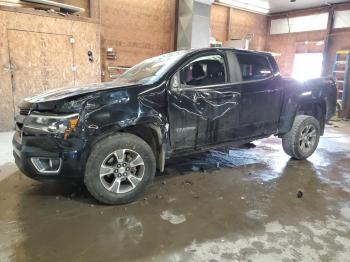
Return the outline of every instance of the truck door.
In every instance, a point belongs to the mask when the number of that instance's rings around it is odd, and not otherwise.
[[[267,134],[272,134],[277,131],[279,119],[281,111],[283,92],[279,73],[275,74],[274,70],[269,61],[267,55],[254,53],[235,52],[242,76],[241,91],[240,124],[240,128],[242,137],[252,137]]]
[[[170,133],[172,146],[175,151],[194,149],[204,146],[218,143],[232,139],[234,129],[238,126],[239,104],[240,95],[239,88],[229,83],[229,76],[227,73],[227,65],[225,55],[216,51],[194,57],[185,63],[172,78],[168,90],[168,113],[170,120]]]

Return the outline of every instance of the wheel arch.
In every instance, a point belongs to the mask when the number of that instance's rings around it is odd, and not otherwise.
[[[315,117],[319,122],[321,130],[321,136],[322,134],[323,136],[326,122],[325,116],[326,118],[326,105],[325,101],[319,100],[318,101],[308,102],[303,102],[298,105],[295,116],[300,115],[307,115]]]
[[[288,132],[289,132],[292,127],[295,120],[296,116],[301,115],[307,115],[315,117],[319,121],[321,129],[321,135],[323,135],[326,122],[326,110],[327,108],[325,100],[319,99],[317,100],[309,100],[295,101],[295,103],[287,103],[284,109],[280,118],[279,129],[278,137],[281,137]]]
[[[123,128],[116,126],[111,126],[99,132],[99,134],[91,141],[90,146],[90,150],[97,143],[107,137],[113,134],[118,133],[129,133],[137,136],[144,140],[151,148],[155,156],[157,169],[158,169],[162,172],[164,171],[165,161],[165,152],[164,148],[163,143],[165,136],[162,131],[162,128],[158,126],[151,123],[141,123],[136,125],[128,126]]]

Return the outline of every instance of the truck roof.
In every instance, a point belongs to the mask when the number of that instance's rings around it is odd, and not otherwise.
[[[211,47],[209,48],[198,48],[188,49],[189,54],[190,53],[193,52],[198,52],[214,50],[220,50],[225,51],[229,50],[234,51],[238,51],[244,53],[257,54],[261,54],[273,56],[272,55],[270,52],[265,51],[249,50],[241,49],[226,47]]]

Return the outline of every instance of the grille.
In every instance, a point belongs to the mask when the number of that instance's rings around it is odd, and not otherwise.
[[[20,115],[29,115],[30,111],[30,108],[20,108]]]

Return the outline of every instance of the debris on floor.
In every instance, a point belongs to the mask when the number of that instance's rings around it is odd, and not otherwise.
[[[182,182],[184,185],[192,185],[193,183],[193,182],[189,180],[186,180]]]
[[[186,220],[186,219],[185,215],[181,214],[179,215],[175,215],[175,214],[168,210],[164,211],[160,215],[162,219],[168,221],[172,224],[180,224],[185,222]]]
[[[303,196],[303,191],[302,190],[298,190],[297,194],[297,198],[302,198]]]

